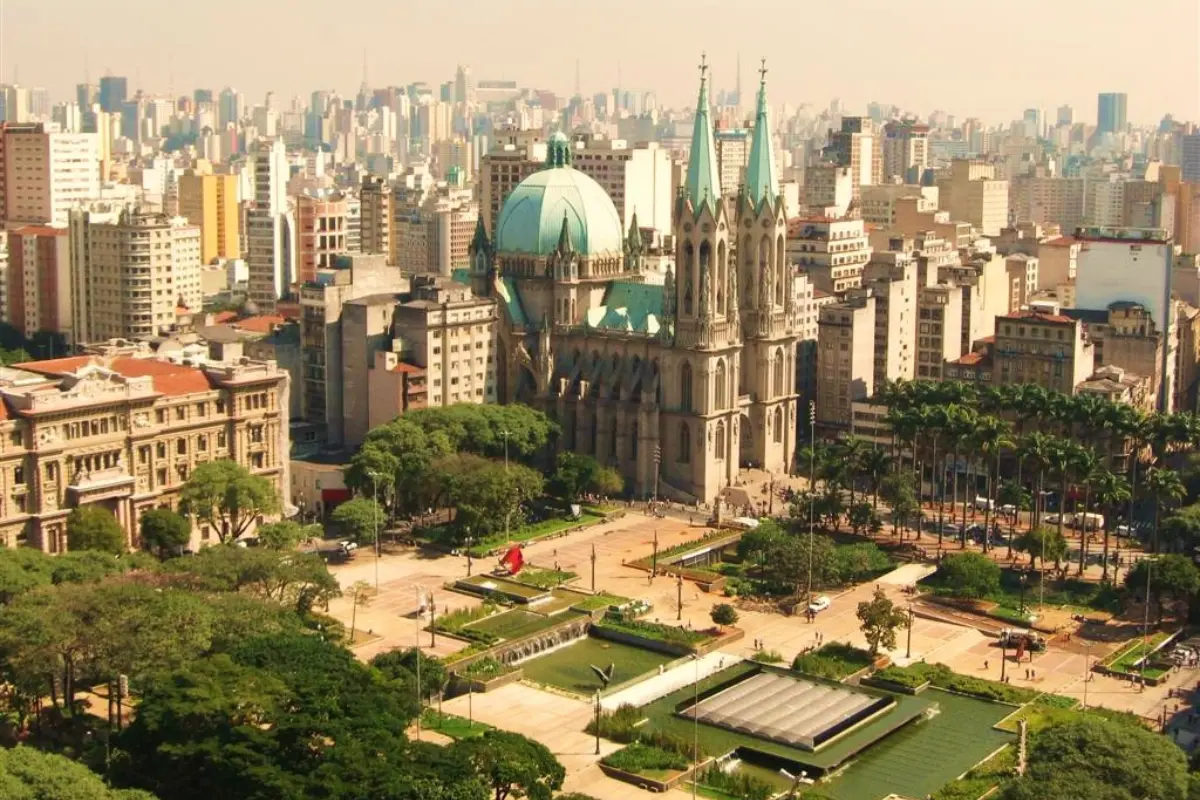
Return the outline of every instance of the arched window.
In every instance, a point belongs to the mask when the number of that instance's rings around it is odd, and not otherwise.
[[[689,426],[687,422],[681,422],[678,437],[678,461],[681,463],[690,463],[690,453],[691,449],[690,432]]]
[[[742,248],[744,254],[743,261],[745,266],[741,287],[742,296],[741,300],[743,307],[751,307],[754,296],[755,278],[755,255],[751,237],[748,233],[744,238]]]
[[[775,281],[774,285],[775,293],[775,303],[778,307],[784,305],[785,289],[790,290],[786,285],[789,282],[786,277],[786,273],[784,267],[784,240],[781,235],[777,240],[776,249],[776,258]]]
[[[693,314],[693,288],[695,272],[694,269],[694,252],[692,244],[689,242],[684,245],[684,266],[682,278],[683,290],[683,300],[682,307],[684,315],[689,315]]]
[[[785,373],[783,348],[776,350],[774,361],[774,383],[773,392],[774,396],[780,396],[787,393],[785,386]]]
[[[717,460],[725,460],[726,438],[726,430],[724,421],[719,421],[717,424],[715,440],[716,444],[716,452],[715,456]]]
[[[726,264],[726,250],[725,243],[721,242],[718,246],[716,296],[716,313],[722,316],[726,310],[726,283],[727,279]]]
[[[783,439],[783,416],[781,407],[776,407],[774,412],[773,431],[774,443],[782,443]]]
[[[638,457],[638,450],[639,428],[638,423],[634,421],[631,430],[630,456],[631,460],[636,461]]]
[[[680,381],[681,400],[680,405],[682,411],[689,412],[693,411],[693,376],[692,369],[689,362],[684,362],[681,368]]]
[[[717,363],[715,382],[715,394],[713,408],[717,410],[726,408],[726,369],[724,359],[719,359]]]

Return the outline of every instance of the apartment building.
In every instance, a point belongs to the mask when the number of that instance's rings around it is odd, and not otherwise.
[[[639,228],[651,228],[660,236],[671,234],[674,197],[672,189],[672,166],[669,152],[655,143],[634,146],[624,139],[608,139],[586,134],[575,136],[572,166],[601,184],[615,205],[623,230],[627,230],[636,212]],[[745,150],[728,168],[743,173],[748,157],[748,139]],[[724,176],[726,166],[722,160],[722,137],[717,132],[718,166]],[[736,186],[741,184],[726,184],[722,186]]]
[[[818,373],[816,403],[816,424],[826,430],[849,430],[852,422],[852,403],[872,397],[875,389],[876,299],[868,292],[864,292],[824,306],[819,311],[818,336]]]
[[[1010,209],[1013,219],[1019,223],[1031,223],[1043,226],[1058,226],[1062,231],[1070,233],[1084,224],[1085,214],[1086,180],[1080,177],[1019,176],[1012,180],[1010,199]]]
[[[901,381],[915,379],[915,369],[917,310],[917,289],[916,266],[908,253],[888,252],[873,255],[863,274],[863,286],[875,299],[876,306],[875,369],[874,384],[881,387],[887,381]]]
[[[393,263],[407,273],[449,276],[456,270],[470,266],[470,244],[478,221],[479,209],[472,197],[471,190],[438,184],[422,188],[407,188],[396,195],[393,224]]]
[[[202,308],[200,229],[181,218],[127,208],[108,221],[93,221],[90,211],[72,211],[70,215],[71,288],[74,338],[76,343],[122,338],[134,341],[156,336],[175,327],[180,307],[194,312]]]
[[[201,230],[201,258],[203,264],[210,264],[219,259],[236,259],[241,257],[241,211],[239,201],[238,176],[230,174],[206,174],[192,170],[180,176],[178,182],[178,194],[179,214]]]
[[[1038,258],[1029,256],[1023,253],[1014,253],[1004,259],[1005,268],[1009,281],[1009,299],[1006,307],[1001,313],[1011,313],[1019,310],[1028,305],[1040,286],[1040,262]]]
[[[954,221],[965,221],[985,236],[996,236],[1008,223],[1008,198],[1009,186],[1006,180],[997,180],[994,165],[980,161],[965,159],[956,159],[952,162],[950,178],[938,182],[941,209],[948,211]]]
[[[854,187],[849,166],[835,165],[817,165],[807,167],[804,172],[804,205],[818,213],[826,213],[840,218],[846,214],[854,197]]]
[[[886,183],[875,186],[866,186],[861,188],[860,206],[861,216],[864,222],[890,229],[896,225],[897,217],[897,201],[907,198],[918,198],[915,210],[919,213],[935,213],[938,206],[938,187],[896,183]]]
[[[1091,341],[1085,336],[1083,323],[1062,314],[1060,308],[1053,304],[1037,304],[1033,308],[1000,317],[996,321],[994,359],[994,377],[996,385],[1029,383],[1067,394],[1074,394],[1077,386],[1093,374],[1096,365],[1095,350]]]
[[[888,181],[898,178],[906,182],[916,183],[929,165],[929,126],[910,119],[900,121],[891,121],[884,126],[882,141],[882,180]]]
[[[361,202],[361,252],[365,254],[382,254],[390,257],[392,232],[392,191],[386,180],[381,176],[369,175],[363,178],[359,198]]]
[[[916,376],[918,380],[942,380],[944,365],[958,359],[963,353],[962,341],[963,319],[963,292],[959,286],[950,284],[937,284],[918,287],[918,307]]]
[[[850,169],[853,199],[860,200],[862,186],[883,183],[883,164],[878,134],[872,121],[864,117],[843,117],[840,130],[830,132],[828,143],[823,151],[824,158],[830,162]]]
[[[488,232],[493,232],[504,202],[513,189],[525,178],[543,167],[546,157],[546,143],[541,141],[541,131],[519,131],[499,135],[498,145],[481,159],[479,186],[480,190],[479,205]]]
[[[9,231],[7,237],[7,264],[4,274],[5,285],[3,319],[29,337],[39,331],[60,332],[68,342],[74,342],[69,242],[68,229],[43,226],[23,226]]]
[[[288,376],[272,362],[213,363],[201,369],[154,359],[147,348],[109,347],[94,354],[0,368],[0,541],[6,547],[30,546],[53,554],[66,551],[66,519],[73,508],[92,504],[111,511],[126,530],[128,547],[137,549],[140,514],[154,507],[177,507],[180,489],[200,463],[229,458],[276,485],[285,509],[290,505],[288,471]],[[219,533],[203,525],[193,532],[192,548],[217,541]]]
[[[851,288],[861,286],[863,270],[871,257],[871,249],[862,219],[839,220],[827,217],[800,217],[788,221],[787,256],[791,263],[799,265],[808,276],[814,288],[833,294],[839,294]]]
[[[297,281],[302,284],[314,281],[319,270],[331,268],[336,258],[350,251],[348,245],[348,199],[342,192],[326,190],[311,190],[298,195],[295,200]]]
[[[3,198],[0,208],[0,220],[20,223],[67,226],[70,209],[100,198],[100,157],[98,135],[93,133],[67,133],[47,131],[43,124],[0,125],[0,180]]]

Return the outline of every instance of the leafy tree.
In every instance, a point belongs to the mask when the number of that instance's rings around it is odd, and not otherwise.
[[[1161,623],[1164,616],[1166,602],[1184,600],[1192,596],[1200,586],[1200,572],[1189,557],[1176,554],[1166,554],[1153,559],[1143,559],[1127,572],[1125,580],[1126,586],[1137,598],[1144,598],[1148,581],[1150,593],[1156,603],[1158,619]]]
[[[848,519],[850,525],[854,533],[860,535],[868,529],[874,516],[872,506],[866,502],[857,502],[849,508]]]
[[[1001,568],[994,560],[980,553],[966,552],[946,555],[939,566],[938,571],[943,584],[954,596],[969,598],[981,598],[997,592],[1000,588]]]
[[[567,502],[574,502],[582,495],[594,475],[602,467],[593,457],[568,451],[564,451],[557,456],[555,470],[549,482],[548,489],[551,493]]]
[[[244,592],[303,613],[340,595],[339,585],[322,559],[316,554],[282,552],[268,548],[243,548],[232,545],[220,545],[205,548],[192,557],[169,562],[168,569],[187,579],[194,588],[220,592]]]
[[[67,518],[67,536],[68,548],[73,551],[94,550],[111,553],[120,553],[124,551],[126,538],[125,531],[112,513],[99,506],[86,505],[75,508]]]
[[[865,581],[891,569],[894,565],[885,553],[873,542],[863,542],[850,545],[837,546],[832,551],[826,574],[826,580],[831,583],[842,585]]]
[[[1187,762],[1183,752],[1168,738],[1138,727],[1125,725],[1089,715],[1080,715],[1075,718],[1043,730],[1032,737],[1026,775],[1016,781],[1002,796],[1007,800],[1091,800],[1095,798],[1118,800],[1185,800],[1188,788]]]
[[[1067,543],[1065,538],[1058,530],[1044,526],[1039,526],[1021,535],[1014,544],[1018,550],[1029,554],[1031,567],[1036,565],[1038,559],[1045,561],[1051,560],[1058,564],[1067,552]]]
[[[383,510],[372,498],[355,497],[338,505],[331,515],[330,520],[337,527],[341,534],[361,544],[374,544],[379,530],[383,523]]]
[[[506,521],[510,527],[520,524],[522,520],[520,513],[522,503],[540,497],[544,491],[544,478],[539,472],[520,464],[510,464],[507,468],[500,462],[478,460],[474,467],[455,475],[448,480],[450,501],[456,509],[456,524],[460,530],[470,529],[475,535],[484,535],[504,529]]]
[[[809,536],[805,535],[783,538],[766,553],[761,571],[764,578],[775,585],[788,588],[797,594],[807,587],[811,567],[813,587],[830,584],[833,573],[834,543],[828,536],[814,534],[811,538],[811,559]]]
[[[738,557],[744,561],[757,561],[762,559],[775,547],[779,545],[788,535],[774,519],[765,519],[756,527],[743,533],[737,544]]]
[[[486,781],[493,791],[495,800],[526,797],[532,800],[550,800],[554,791],[561,788],[566,772],[546,746],[518,734],[491,729],[479,737],[462,740],[452,745],[452,749],[463,756]]]
[[[356,628],[357,609],[361,606],[366,606],[370,604],[373,588],[367,581],[359,580],[352,585],[350,591],[352,606],[352,619],[349,637],[349,641],[353,644]]]
[[[625,489],[625,479],[616,468],[601,466],[592,476],[590,481],[587,485],[587,489],[591,492],[602,497],[610,497],[620,495]]]
[[[28,362],[34,360],[30,354],[24,348],[12,349],[6,349],[0,348],[0,365],[9,366],[19,363]]]
[[[428,656],[414,648],[404,650],[396,649],[379,654],[369,663],[387,679],[398,683],[405,688],[399,690],[408,697],[412,697],[417,684],[417,664],[419,658],[421,694],[423,699],[427,700],[443,692],[447,684],[449,676],[444,663],[439,659]]]
[[[153,551],[161,558],[165,558],[169,553],[179,551],[191,541],[191,525],[188,520],[169,508],[155,508],[143,513],[140,522],[140,538],[142,546]]]
[[[255,531],[261,546],[276,550],[291,550],[304,541],[322,538],[322,529],[320,525],[313,524],[307,525],[291,520],[282,520],[277,522],[262,525]]]
[[[739,618],[738,612],[732,605],[725,603],[720,603],[713,607],[710,614],[711,618],[715,624],[722,627],[736,624]]]
[[[59,798],[74,800],[156,800],[153,796],[137,790],[110,789],[99,776],[82,764],[57,754],[43,752],[27,746],[0,749],[0,795],[8,800],[51,800]]]
[[[857,616],[861,624],[861,629],[867,641],[872,656],[877,655],[881,647],[889,650],[896,646],[896,633],[897,629],[908,625],[908,617],[905,611],[896,607],[880,587],[876,587],[872,600],[858,603]]]
[[[894,522],[899,527],[910,527],[920,511],[912,475],[908,472],[896,472],[884,477],[880,482],[879,494],[882,498],[891,508]]]
[[[253,474],[235,461],[223,459],[199,465],[182,488],[180,494],[180,510],[211,526],[221,543],[235,540],[247,531],[259,516],[278,513],[280,506],[278,493],[269,480]]]

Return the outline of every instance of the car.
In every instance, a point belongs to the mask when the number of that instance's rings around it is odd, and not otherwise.
[[[1006,516],[1014,516],[1017,512],[1017,507],[1013,504],[1004,504],[999,509],[1000,513]]]
[[[1132,529],[1127,525],[1123,524],[1121,525],[1117,525],[1114,530],[1117,536],[1123,536],[1128,537],[1132,534]]]
[[[1056,525],[1060,523],[1069,524],[1072,520],[1072,514],[1066,514],[1066,515],[1055,513],[1044,515],[1043,522],[1049,525]]]
[[[829,608],[831,604],[831,600],[827,595],[822,595],[815,598],[808,606],[808,611],[812,614],[816,614]]]
[[[958,534],[961,529],[959,525],[949,522],[943,522],[941,526],[941,530],[943,533],[954,534]]]
[[[338,542],[339,549],[345,552],[351,552],[356,551],[359,547],[357,543],[349,540],[343,540]]]
[[[994,510],[995,504],[991,499],[978,496],[973,500],[973,507],[978,511]]]

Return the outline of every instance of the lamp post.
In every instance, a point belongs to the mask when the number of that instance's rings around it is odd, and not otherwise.
[[[678,607],[677,614],[677,621],[682,621],[682,611],[683,603],[682,598],[683,580],[681,572],[678,572],[676,577],[677,587],[677,603]]]
[[[595,569],[597,557],[594,542],[591,547],[591,554],[590,558],[591,566],[591,589],[594,593],[596,586],[595,577]]]
[[[656,577],[657,571],[658,541],[658,534],[657,529],[654,532],[653,546],[652,563],[651,578]]]
[[[1142,631],[1143,635],[1143,642],[1141,660],[1139,665],[1140,679],[1139,691],[1144,692],[1145,686],[1145,673],[1146,663],[1148,659],[1148,630],[1151,588],[1152,567],[1155,559],[1147,559],[1146,581],[1147,581]]]
[[[420,632],[420,622],[423,615],[423,597],[422,592],[424,588],[417,584],[416,589],[418,604],[416,619],[416,646],[414,651],[416,664],[416,692],[418,703],[418,713],[416,723],[416,732],[417,740],[421,741],[421,716],[423,712],[423,700],[421,682],[421,655]]]
[[[504,465],[506,477],[509,469],[508,446],[508,442],[511,432],[506,429],[503,429],[499,432],[503,439],[504,445]],[[506,508],[504,517],[505,531],[505,537],[506,543],[509,539],[510,510]]]
[[[1082,709],[1086,710],[1087,706],[1088,690],[1088,685],[1090,682],[1090,655],[1091,643],[1085,643],[1085,660],[1083,678],[1084,682],[1082,704]]]
[[[699,655],[694,653],[690,656],[693,661],[694,667],[694,679],[693,718],[693,760],[692,793],[693,800],[697,797],[697,786],[699,778],[698,770],[699,764],[698,733],[698,697],[699,675]]]
[[[812,573],[814,538],[814,513],[816,496],[815,491],[816,482],[815,469],[815,450],[816,444],[815,435],[816,410],[814,401],[810,401],[810,467],[809,490],[809,528],[808,551],[807,583],[806,598],[811,603],[812,589]]]
[[[1020,609],[1023,614],[1026,610],[1025,599],[1025,592],[1026,592],[1029,575],[1028,570],[1022,570],[1022,571],[1019,577],[1020,589]]]
[[[913,623],[915,618],[914,605],[910,602],[908,606],[908,627],[907,634],[906,659],[911,659],[911,653],[912,635]]]
[[[380,545],[379,518],[378,493],[378,476],[373,470],[367,474],[372,479],[373,489],[373,513],[375,548],[375,559],[374,572],[376,593],[378,594],[379,588],[379,564],[381,552]]]
[[[595,727],[596,731],[595,744],[595,754],[599,756],[601,751],[600,738],[601,700],[601,692],[598,688],[595,693]]]
[[[662,450],[661,445],[656,445],[654,449],[654,455],[653,455],[655,467],[653,498],[653,505],[656,510],[657,506],[657,498],[661,468]]]
[[[1007,639],[1002,636],[1000,640],[1002,653],[1001,662],[1001,683],[1005,681],[1006,674],[1007,652]]]
[[[466,529],[466,535],[465,540],[466,546],[467,568],[467,575],[469,578],[472,574],[472,555],[471,550],[473,542],[470,532],[469,525]]]

